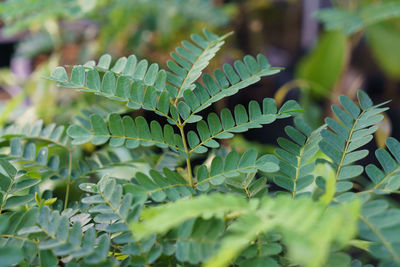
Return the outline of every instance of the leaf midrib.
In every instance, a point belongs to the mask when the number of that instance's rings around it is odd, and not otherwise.
[[[196,65],[201,59],[209,50],[215,46],[220,42],[223,42],[223,39],[220,38],[216,40],[209,43],[209,44],[196,59],[195,61],[190,68],[187,73],[181,84],[180,88],[178,88],[177,96],[175,100],[174,99],[174,104],[176,107],[177,102],[181,96],[180,97],[181,92],[184,88],[186,84],[188,78],[195,68]]]

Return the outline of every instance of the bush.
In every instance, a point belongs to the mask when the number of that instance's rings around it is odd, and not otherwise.
[[[291,99],[278,108],[273,98],[265,98],[262,103],[251,101],[248,106],[238,105],[231,111],[225,108],[218,114],[200,112],[219,100],[259,81],[261,77],[277,73],[282,69],[272,67],[264,56],[247,56],[231,65],[226,64],[211,75],[203,72],[228,35],[218,36],[206,30],[203,35],[192,35],[192,41],[183,41],[167,64],[169,71],[132,56],[120,58],[112,65],[110,55],[104,55],[97,61],[73,67],[70,76],[63,67],[56,68],[49,77],[63,87],[76,89],[119,102],[125,106],[116,112],[102,106],[88,108],[64,134],[64,127],[51,124],[44,127],[40,121],[22,126],[12,125],[2,131],[2,146],[6,152],[0,160],[1,169],[0,265],[81,266],[94,265],[153,266],[279,266],[284,265],[319,266],[363,266],[359,259],[379,261],[382,266],[394,266],[400,262],[400,249],[398,235],[400,228],[400,211],[386,200],[387,195],[399,193],[400,143],[392,137],[387,140],[387,149],[378,149],[375,154],[382,168],[371,164],[365,167],[356,163],[367,156],[368,151],[360,148],[371,141],[385,110],[384,103],[375,106],[364,91],[359,91],[357,104],[344,95],[339,98],[341,106],[332,106],[336,118],[326,118],[325,125],[313,130],[301,117],[302,108]],[[228,139],[239,133],[294,116],[294,125],[284,127],[287,137],[277,139],[278,147],[273,154],[259,155],[253,148],[240,153],[233,148],[220,146],[219,139]],[[130,112],[141,109],[151,111],[162,118],[150,122],[143,116],[131,117]],[[66,182],[61,194],[49,188],[48,182]],[[68,201],[77,185],[81,191],[77,201]],[[100,149],[91,154],[89,142]],[[92,155],[85,159],[82,150]],[[145,162],[151,169],[141,168]]]

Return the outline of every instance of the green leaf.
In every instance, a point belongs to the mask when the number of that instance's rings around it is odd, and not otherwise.
[[[51,251],[47,250],[41,250],[40,253],[40,266],[45,267],[50,267],[54,266],[58,264],[58,260],[56,256],[54,256],[54,255]]]
[[[361,90],[359,90],[357,95],[359,100],[359,103],[362,109],[365,110],[366,110],[372,107],[373,105],[373,103],[369,96],[363,91]]]
[[[301,60],[296,70],[296,76],[301,79],[308,81],[311,84],[312,92],[318,95],[326,96],[336,81],[342,73],[345,60],[346,60],[347,38],[343,33],[336,31],[330,31],[332,32],[327,32],[321,35],[316,45],[310,53],[305,58]]]
[[[358,176],[362,173],[364,169],[362,166],[358,165],[351,165],[347,166],[344,166],[341,170],[338,176],[338,180],[341,180],[353,178]]]
[[[11,246],[8,246],[0,248],[0,266],[8,267],[9,266],[15,265],[21,262],[24,258],[24,254],[22,249],[17,247]]]
[[[68,76],[66,70],[62,67],[56,67],[52,72],[50,76],[50,79],[61,83],[68,82]]]
[[[9,209],[22,206],[31,201],[34,199],[34,195],[32,194],[26,194],[28,195],[16,196],[12,196],[9,198],[8,198],[6,203],[4,207],[5,209]]]
[[[399,17],[400,11],[400,4],[396,1],[387,1],[383,2],[367,3],[362,5],[357,9],[353,9],[349,10],[340,8],[330,8],[321,10],[316,13],[316,17],[324,23],[327,30],[340,30],[347,34],[352,34],[366,27],[391,18]]]
[[[93,136],[91,132],[88,130],[80,126],[76,125],[72,125],[67,129],[67,133],[71,138],[75,139],[73,141],[74,144],[83,144],[88,142],[92,140]]]
[[[98,72],[94,70],[89,70],[87,73],[86,81],[87,85],[87,88],[91,89],[95,91],[100,91],[100,76]]]
[[[77,65],[79,66],[74,66],[72,70],[71,77],[71,83],[79,87],[83,87],[85,82],[85,70],[83,66]]]
[[[400,54],[397,49],[393,49],[399,45],[400,45],[400,38],[398,35],[398,30],[395,25],[391,24],[387,22],[383,22],[375,25],[370,26],[366,28],[366,38],[368,42],[370,48],[379,65],[387,75],[395,79],[400,79],[400,68],[397,63],[400,59]],[[398,17],[400,13],[400,5],[397,6]]]
[[[0,159],[0,165],[5,172],[7,173],[10,178],[14,178],[16,176],[17,172],[17,171],[13,165],[6,160],[2,159]]]

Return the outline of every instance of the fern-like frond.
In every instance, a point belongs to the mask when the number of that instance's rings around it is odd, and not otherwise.
[[[101,173],[108,169],[112,170],[113,168],[120,167],[130,167],[134,168],[136,162],[141,161],[142,157],[140,153],[135,153],[126,148],[120,147],[122,148],[118,148],[118,151],[112,151],[107,150],[103,151],[101,150],[93,154],[89,157],[78,161],[79,167],[74,169],[74,171],[72,174],[74,180],[81,178],[86,178],[95,173]]]
[[[31,239],[22,234],[17,233],[22,229],[28,227],[34,227],[36,223],[38,215],[38,208],[33,208],[25,211],[7,212],[1,213],[0,220],[2,224],[2,230],[0,233],[0,247],[4,252],[4,248],[10,247],[13,248],[11,253],[7,254],[6,261],[3,260],[4,266],[9,266],[18,264],[23,258],[27,259],[27,262],[32,262],[37,259],[37,253],[32,253],[32,251],[37,251],[37,247],[38,243],[33,238]],[[16,259],[15,255],[20,256]]]
[[[95,214],[94,221],[97,225],[96,228],[101,229],[104,231],[113,233],[116,232],[124,232],[128,230],[126,226],[119,225],[119,231],[115,231],[112,229],[108,229],[109,225],[112,228],[111,223],[115,221],[118,224],[126,224],[128,216],[135,216],[129,213],[134,209],[133,204],[133,197],[131,193],[124,194],[122,184],[117,184],[115,179],[111,178],[106,174],[97,184],[89,183],[83,183],[79,185],[80,189],[93,195],[82,198],[82,203],[90,205],[89,212]]]
[[[269,124],[273,122],[277,119],[287,117],[302,110],[295,100],[290,100],[283,105],[278,112],[274,99],[269,98],[264,98],[262,109],[256,101],[249,102],[248,113],[243,105],[237,105],[234,110],[234,114],[228,109],[224,109],[221,111],[220,118],[214,113],[210,113],[207,118],[208,124],[204,121],[199,121],[197,124],[197,128],[198,136],[194,131],[190,131],[186,134],[190,149],[189,154],[194,153],[204,153],[208,151],[207,147],[211,148],[215,148],[219,147],[219,143],[214,139],[225,139],[233,137],[233,134],[247,131],[248,129],[257,128],[261,128],[263,124]],[[184,117],[188,117],[189,113],[184,113]]]
[[[95,145],[102,145],[109,141],[111,146],[115,147],[124,146],[131,149],[138,147],[139,145],[146,146],[150,146],[155,145],[162,148],[168,147],[175,151],[184,152],[182,141],[180,136],[174,133],[174,131],[171,125],[166,124],[163,129],[157,121],[153,121],[149,124],[144,117],[138,116],[134,120],[129,116],[122,117],[116,113],[109,115],[108,126],[100,115],[94,114],[90,116],[90,128],[74,124],[68,128],[67,133],[73,140],[72,144],[82,144],[90,141]]]
[[[36,1],[32,0],[24,1],[13,0],[9,1],[0,2],[0,10],[1,18],[6,24],[5,30],[6,34],[11,36],[28,29],[34,24],[38,25],[42,25],[47,21],[63,18],[76,18],[85,13],[84,8],[80,5],[78,1],[50,0]]]
[[[54,144],[61,147],[68,149],[68,138],[65,134],[65,127],[61,125],[57,126],[57,125],[53,123],[43,127],[43,120],[38,120],[33,123],[29,122],[23,125],[17,124],[12,124],[4,129],[0,129],[0,135],[1,139],[5,140],[9,140],[16,137],[28,140],[36,140]]]
[[[224,159],[218,156],[213,159],[209,171],[205,165],[199,165],[196,171],[197,184],[196,185],[197,189],[204,191],[209,189],[210,185],[219,185],[224,183],[225,179],[236,177],[242,174],[257,172],[259,170],[270,173],[279,171],[278,160],[274,155],[264,155],[260,157],[255,149],[247,150],[241,157],[238,152],[234,150],[228,153]]]
[[[400,3],[396,1],[388,1],[386,2],[377,2],[372,4],[368,4],[355,11],[337,8],[322,9],[316,13],[316,17],[323,22],[326,29],[329,30],[341,30],[348,34],[352,34],[366,27],[371,25],[391,18],[400,17]]]
[[[395,266],[400,264],[400,245],[398,236],[400,231],[400,210],[398,209],[389,207],[388,201],[382,200],[373,200],[363,205],[361,217],[361,222],[359,228],[359,234],[361,237],[373,242],[368,248],[370,252],[374,257],[379,259],[390,266],[390,265]]]
[[[178,227],[189,220],[200,217],[207,218],[224,216],[226,220],[235,219],[229,227],[226,235],[222,238],[221,243],[211,257],[207,259],[208,266],[226,266],[238,257],[242,251],[257,239],[258,235],[272,231],[277,231],[284,236],[283,242],[288,245],[290,258],[306,266],[321,266],[329,252],[331,243],[344,244],[352,238],[356,231],[356,222],[359,207],[358,202],[329,207],[320,202],[315,202],[307,198],[295,200],[285,197],[279,197],[275,199],[265,198],[260,201],[248,201],[238,195],[226,194],[210,194],[188,199],[182,199],[175,202],[155,207],[145,208],[141,214],[141,221],[131,223],[131,229],[135,237],[141,239],[153,234],[165,234],[170,230]],[[308,220],[303,220],[306,212]],[[305,254],[310,256],[304,258]],[[348,227],[343,227],[344,223]]]
[[[388,108],[379,108],[385,103],[374,106],[370,98],[362,91],[358,91],[358,105],[346,96],[341,96],[339,99],[344,110],[333,104],[332,109],[340,122],[328,117],[325,121],[331,130],[325,129],[320,132],[323,139],[319,144],[321,151],[332,159],[336,174],[335,177],[338,182],[335,188],[337,192],[345,191],[343,188],[351,189],[351,184],[347,181],[342,181],[359,176],[365,170],[361,165],[353,164],[357,161],[364,158],[368,155],[368,150],[358,150],[373,139],[372,134],[379,128],[374,125],[381,121],[384,117],[380,113],[384,112]]]
[[[181,262],[187,262],[191,264],[198,264],[204,261],[212,255],[219,245],[219,239],[222,235],[225,228],[224,220],[217,218],[206,219],[198,218],[196,219],[191,219],[185,222],[175,230],[167,234],[162,245],[164,248],[168,248],[168,255],[175,254],[177,260]],[[192,249],[187,249],[189,247]]]
[[[167,65],[171,72],[167,72],[167,81],[166,90],[175,98],[174,102],[177,103],[178,99],[182,97],[184,92],[188,89],[193,90],[195,86],[194,83],[201,75],[203,70],[208,66],[209,62],[219,50],[224,43],[224,41],[231,33],[226,34],[222,36],[218,36],[205,29],[203,30],[203,36],[196,34],[191,35],[192,42],[188,41],[182,41],[182,46],[177,47],[175,51],[170,54],[174,60],[167,61]]]
[[[206,217],[210,218],[214,215],[222,215],[231,212],[246,212],[251,204],[245,199],[239,196],[231,194],[212,194],[208,195],[201,195],[197,197],[188,199],[181,199],[177,201],[151,208],[151,207],[144,209],[141,214],[142,221],[133,222],[129,225],[132,232],[138,239],[142,239],[154,233],[161,234],[165,234],[170,230],[177,227],[189,219],[200,217]],[[161,220],[164,223],[160,223]]]
[[[286,126],[285,131],[290,139],[282,138],[278,138],[278,143],[280,147],[275,150],[275,152],[279,158],[279,173],[275,175],[273,179],[275,184],[291,192],[294,198],[297,193],[314,182],[315,178],[312,173],[315,167],[315,162],[310,161],[315,155],[319,149],[318,145],[321,139],[320,132],[324,127],[319,128],[313,132],[309,126],[302,118],[294,118],[294,126]]]
[[[58,67],[53,71],[48,79],[56,81],[59,86],[76,89],[105,97],[109,99],[125,103],[127,107],[136,110],[141,108],[152,111],[173,121],[169,116],[170,94],[164,90],[166,83],[166,74],[164,70],[159,70],[159,66],[154,63],[149,66],[147,60],[142,60],[138,62],[135,56],[119,58],[112,68],[110,67],[111,61],[111,56],[108,54],[101,56],[96,66],[94,62],[90,62],[83,66],[79,65],[73,67],[70,77],[69,77],[64,67]]]
[[[154,170],[150,170],[149,176],[139,172],[131,179],[132,183],[128,183],[124,185],[124,190],[139,198],[143,199],[147,199],[149,197],[156,202],[162,202],[166,200],[175,201],[181,198],[188,197],[195,193],[194,191],[186,180],[180,175],[176,172],[170,170],[166,168],[163,169],[163,175],[159,172]]]
[[[19,171],[10,163],[4,159],[0,159],[0,164],[1,168],[0,175],[0,213],[4,210],[10,209],[22,206],[28,203],[34,199],[34,192],[28,190],[38,184],[41,180],[39,175],[34,173],[27,173],[24,171]]]
[[[386,145],[388,150],[382,148],[376,149],[375,155],[379,162],[382,167],[382,170],[373,164],[369,164],[365,169],[368,176],[373,183],[374,184],[371,190],[375,191],[378,193],[389,193],[397,191],[400,187],[400,142],[394,138],[391,137],[386,140]]]
[[[86,216],[80,216],[85,214],[74,215],[78,210],[64,210],[61,214],[57,211],[51,211],[48,205],[40,208],[33,208],[37,211],[36,221],[34,225],[20,229],[17,234],[22,237],[29,238],[37,237],[32,240],[37,240],[37,247],[39,250],[52,251],[48,256],[52,258],[59,256],[63,257],[68,256],[73,259],[79,259],[84,258],[84,263],[89,264],[97,264],[105,261],[107,257],[110,244],[110,239],[107,234],[103,234],[96,238],[96,232],[92,225],[84,225],[88,220]]]
[[[8,155],[4,155],[7,160],[21,164],[23,169],[30,172],[33,171],[40,173],[41,179],[49,178],[56,179],[63,178],[67,178],[67,173],[66,169],[61,169],[60,162],[60,156],[56,154],[52,155],[49,151],[49,146],[44,146],[38,149],[34,142],[29,141],[23,144],[21,138],[14,138],[10,140],[10,152]]]
[[[40,176],[42,180],[49,178],[53,180],[67,179],[69,174],[67,166],[61,164],[61,156],[48,149],[51,147],[45,146],[38,148],[34,143],[29,141],[23,144],[19,138],[10,139],[10,153],[2,155],[0,153],[0,157],[11,162],[18,164],[22,170],[31,173],[36,173]],[[128,167],[135,168],[135,162],[143,160],[143,153],[132,151],[123,147],[115,151],[101,150],[84,159],[77,160],[78,166],[72,170],[72,183],[74,183],[80,179],[87,178],[92,174],[105,172],[103,171],[117,167]],[[168,162],[164,163],[160,163],[160,167],[163,164],[168,164]]]
[[[241,195],[246,198],[251,199],[257,197],[257,198],[261,197],[266,194],[268,190],[266,184],[268,179],[264,177],[256,178],[256,172],[252,172],[254,173],[249,173],[230,178],[226,180],[226,185],[231,191]]]
[[[178,108],[180,113],[185,113],[180,110],[189,110],[189,115],[182,118],[184,123],[192,123],[201,119],[200,115],[194,115],[203,110],[215,102],[225,97],[236,94],[239,90],[247,87],[259,81],[261,77],[275,74],[279,72],[282,68],[275,68],[270,65],[268,61],[263,55],[259,54],[256,59],[253,57],[248,55],[244,57],[243,61],[238,60],[234,62],[234,67],[228,64],[224,65],[222,70],[218,69],[214,71],[214,77],[208,74],[203,74],[202,79],[204,86],[197,82],[194,90],[185,90],[183,93],[183,99],[182,103],[178,103]]]
[[[97,184],[87,183],[82,183],[79,187],[92,195],[82,199],[82,203],[90,205],[89,212],[94,215],[94,221],[96,224],[96,229],[111,234],[111,242],[121,247],[120,252],[127,255],[141,255],[145,257],[148,252],[153,249],[159,249],[155,243],[155,236],[152,236],[140,242],[135,239],[130,232],[128,226],[128,221],[137,220],[141,206],[146,199],[129,193],[125,193],[122,185],[116,183],[116,180],[104,175],[103,177]]]
[[[256,242],[257,237],[262,233],[266,233],[275,230],[283,235],[283,243],[287,245],[288,253],[291,260],[304,266],[316,267],[324,265],[324,260],[329,253],[331,244],[345,244],[356,234],[356,225],[359,206],[357,202],[352,203],[345,206],[327,207],[321,203],[314,202],[310,199],[306,198],[295,200],[285,197],[279,197],[275,199],[264,198],[259,208],[240,217],[234,222],[230,226],[226,235],[222,238],[220,246],[213,256],[207,260],[206,267],[219,267],[226,266],[233,260],[252,242]],[[271,266],[278,266],[275,260],[269,259]],[[307,220],[304,219],[304,214],[307,214]],[[345,223],[347,227],[342,227]]]

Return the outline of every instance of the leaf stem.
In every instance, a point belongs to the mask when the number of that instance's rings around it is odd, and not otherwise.
[[[337,171],[335,176],[336,182],[338,181],[341,170],[343,166],[343,162],[347,153],[347,151],[351,142],[351,138],[352,138],[354,131],[355,133],[355,128],[358,122],[361,117],[365,112],[366,111],[362,111],[359,115],[355,120],[350,130],[349,135],[346,141],[345,147],[343,151],[341,159],[338,165]]]
[[[189,183],[192,188],[195,188],[193,180],[192,170],[191,165],[190,158],[190,154],[191,154],[188,148],[184,131],[184,125],[182,125],[180,118],[179,116],[178,119],[178,123],[177,125],[179,129],[183,144],[185,152],[187,156],[186,158],[187,168],[188,177]]]
[[[378,238],[386,248],[388,251],[392,256],[395,261],[395,262],[399,263],[400,261],[400,256],[396,254],[396,252],[395,250],[390,243],[391,242],[388,242],[379,230],[374,225],[369,222],[367,218],[361,215],[360,216],[361,220],[375,233]]]
[[[69,195],[71,182],[72,164],[72,150],[70,150],[68,151],[69,155],[69,159],[68,176],[66,190],[65,200],[64,203],[64,210],[67,209],[68,205]]]

